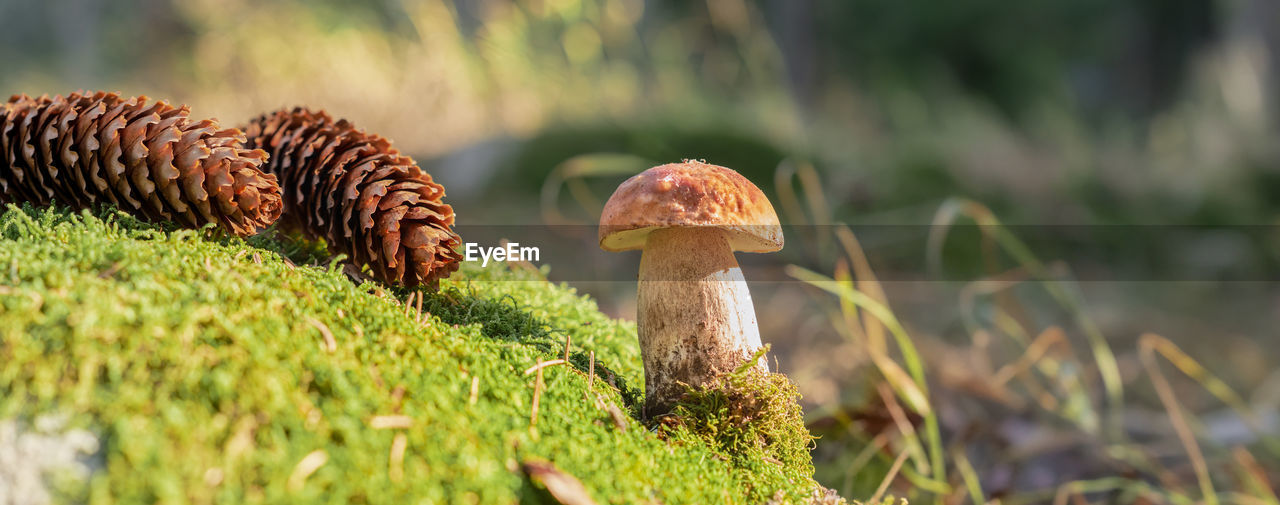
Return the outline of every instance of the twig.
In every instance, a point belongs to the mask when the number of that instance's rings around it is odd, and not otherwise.
[[[419,294],[416,301],[416,305],[415,310],[416,310],[415,321],[420,324],[422,323],[422,306],[424,295]]]
[[[323,450],[318,449],[304,456],[296,465],[294,469],[287,481],[287,486],[290,491],[295,492],[301,491],[307,478],[326,463],[328,459],[327,453]]]
[[[622,412],[619,407],[612,403],[608,403],[606,408],[615,426],[620,431],[626,431],[626,417]]]
[[[523,375],[528,375],[535,372],[539,372],[539,377],[541,377],[541,370],[544,368],[556,365],[567,364],[566,360],[560,359],[554,359],[556,360],[544,361],[539,360],[537,364],[524,371]]]
[[[394,482],[401,482],[403,479],[403,461],[407,446],[407,437],[405,433],[399,432],[394,437],[389,457],[389,477]]]
[[[571,344],[572,343],[572,339],[571,335],[566,335],[566,339],[564,349],[564,355],[563,359],[566,363],[569,361]]]
[[[326,351],[330,353],[335,352],[337,345],[334,336],[328,327],[321,322],[311,317],[307,317],[306,321],[321,333],[324,341]]]
[[[370,427],[374,429],[406,429],[412,427],[414,421],[410,417],[402,415],[389,415],[385,416],[375,416],[370,421]]]
[[[531,428],[536,427],[539,407],[540,397],[543,387],[543,363],[541,361],[534,367],[536,371],[535,388],[532,402],[531,419]]]
[[[589,352],[589,374],[588,391],[592,391],[595,374],[595,354],[594,350]]]
[[[404,316],[408,317],[414,302],[414,300],[418,293],[413,291],[406,300],[405,303]]]

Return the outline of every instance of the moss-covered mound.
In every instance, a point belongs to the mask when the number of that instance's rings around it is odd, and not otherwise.
[[[780,460],[759,449],[728,456],[722,442],[680,429],[661,438],[633,419],[630,411],[640,394],[626,385],[643,385],[634,324],[603,317],[592,302],[569,288],[544,282],[536,272],[466,267],[422,301],[422,316],[402,303],[410,293],[353,285],[338,269],[303,265],[304,254],[271,237],[251,241],[214,237],[210,231],[169,231],[109,211],[95,214],[9,208],[0,215],[0,421],[30,428],[51,415],[66,419],[59,426],[98,437],[97,451],[85,458],[95,470],[88,479],[48,478],[56,500],[97,503],[503,503],[552,500],[544,486],[566,481],[565,475],[545,476],[547,467],[576,479],[600,503],[763,503],[776,496],[799,503],[814,487],[807,455]],[[524,373],[540,361],[562,357],[566,338],[571,338],[571,364],[544,367],[535,426],[531,419],[537,375]],[[595,352],[596,380],[588,387],[588,351]]]
[[[685,440],[693,436],[693,443],[709,442],[721,458],[733,462],[736,467],[750,471],[741,473],[743,487],[756,486],[752,475],[783,470],[793,482],[805,482],[814,474],[810,451],[814,439],[805,426],[796,385],[785,375],[761,371],[754,363],[767,351],[767,347],[735,371],[720,376],[705,386],[691,387],[678,402],[671,413],[659,419],[664,434],[668,434],[675,440]]]

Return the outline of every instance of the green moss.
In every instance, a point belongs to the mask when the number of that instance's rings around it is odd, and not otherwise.
[[[541,281],[536,273],[466,266],[424,302],[425,321],[419,323],[400,301],[408,294],[350,282],[336,267],[307,265],[323,256],[316,248],[277,235],[246,241],[215,236],[208,230],[167,230],[112,212],[86,213],[11,208],[0,215],[0,419],[29,423],[42,414],[64,414],[68,429],[86,429],[99,437],[101,469],[79,490],[63,485],[64,499],[94,503],[506,503],[537,498],[541,492],[519,470],[521,461],[544,459],[581,481],[600,503],[754,503],[781,490],[786,496],[802,496],[812,485],[808,458],[757,450],[725,458],[725,448],[693,435],[661,439],[628,416],[611,417],[609,407],[636,403],[626,384],[643,384],[634,324],[602,316],[593,302],[568,288]],[[536,428],[529,421],[536,378],[523,372],[539,361],[561,356],[565,338],[572,338],[575,365],[546,367]],[[616,375],[617,389],[598,379],[589,390],[582,355],[594,350],[601,376]],[[403,415],[411,427],[378,429],[375,417]],[[308,473],[303,461],[324,462]]]
[[[768,351],[768,346],[734,372],[721,375],[705,386],[690,387],[669,414],[658,419],[663,431],[674,440],[686,441],[695,440],[708,444],[719,458],[730,462],[736,467],[749,469],[740,485],[753,502],[762,503],[771,499],[782,499],[792,504],[809,500],[817,484],[812,480],[813,468],[809,452],[814,441],[805,425],[796,385],[785,375],[763,371],[753,365]],[[799,484],[787,490],[758,486],[759,478],[767,474],[771,481],[783,481]]]

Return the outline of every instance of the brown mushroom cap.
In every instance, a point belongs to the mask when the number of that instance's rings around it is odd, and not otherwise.
[[[679,227],[715,227],[726,231],[733,250],[747,252],[773,252],[783,248],[783,235],[778,218],[771,204],[759,188],[734,170],[697,161],[688,160],[651,168],[623,182],[615,191],[603,209],[599,227],[599,241],[601,249],[614,252],[643,248],[649,233],[657,229]]]

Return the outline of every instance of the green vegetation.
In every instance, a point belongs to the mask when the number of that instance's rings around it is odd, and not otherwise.
[[[315,252],[281,235],[254,240],[254,245],[200,231],[163,229],[114,212],[77,212],[10,208],[0,216],[0,417],[28,424],[43,414],[67,416],[66,429],[86,429],[99,437],[101,467],[87,484],[60,480],[56,490],[62,501],[98,503],[438,503],[506,503],[547,498],[521,471],[521,462],[546,460],[579,480],[601,503],[762,503],[780,492],[796,501],[812,491],[812,464],[796,443],[809,436],[792,423],[781,450],[750,449],[724,456],[740,447],[707,440],[680,426],[669,427],[664,440],[621,411],[637,398],[624,384],[642,384],[634,324],[609,319],[570,288],[552,285],[530,270],[464,268],[435,295],[425,296],[422,314],[400,302],[402,295],[367,284],[355,287],[336,267],[293,266],[280,252],[300,259]],[[562,355],[565,338],[572,338],[573,366],[543,367],[541,389],[529,367]],[[593,350],[598,368],[592,385],[580,353]],[[786,419],[798,421],[798,408],[791,406]],[[530,421],[537,396],[536,425]]]
[[[733,372],[719,377],[712,383],[702,387],[692,387],[676,406],[671,414],[660,420],[676,440],[689,440],[691,436],[711,441],[722,459],[733,461],[736,466],[753,469],[741,476],[766,474],[782,470],[792,482],[809,482],[814,472],[809,452],[814,440],[805,426],[803,412],[797,402],[800,396],[794,383],[783,374],[763,372],[753,365],[767,352],[767,346],[754,358]],[[742,481],[742,486],[756,492],[768,492],[751,488],[757,484],[749,479]],[[785,497],[792,500],[804,500],[804,495],[793,495]]]

